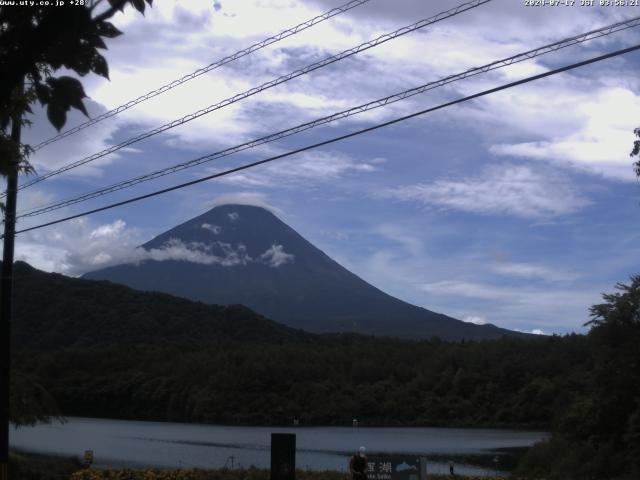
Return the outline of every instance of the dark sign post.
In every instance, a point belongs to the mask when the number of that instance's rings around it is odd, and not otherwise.
[[[421,457],[406,455],[376,455],[374,456],[368,456],[367,480],[423,480],[422,464]]]
[[[296,442],[296,435],[291,433],[271,433],[271,480],[295,480],[295,464]]]

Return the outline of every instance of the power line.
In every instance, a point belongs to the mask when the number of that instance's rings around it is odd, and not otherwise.
[[[353,0],[347,3],[281,32],[260,42],[254,44],[247,48],[230,55],[160,87],[98,116],[42,142],[32,148],[37,151],[45,146],[78,132],[103,120],[116,115],[136,105],[161,94],[197,77],[268,46],[322,22],[330,18],[366,3],[371,0]]]
[[[303,152],[350,138],[407,120],[422,115],[514,87],[611,58],[640,49],[640,43],[638,45],[619,50],[583,61],[576,63],[496,87],[433,107],[347,134],[278,155],[230,169],[187,182],[146,194],[63,218],[16,231],[15,235],[57,224],[84,216],[132,203],[217,178],[225,176]]]
[[[208,162],[267,143],[287,137],[312,128],[354,115],[385,106],[410,97],[463,79],[530,59],[571,46],[618,32],[630,28],[640,26],[640,16],[619,22],[556,42],[522,53],[456,74],[398,93],[293,127],[288,129],[185,162],[130,179],[87,193],[79,195],[57,202],[31,209],[18,215],[18,218],[37,216],[49,212],[126,188]]]
[[[397,30],[380,36],[374,39],[305,67],[294,71],[217,103],[190,114],[103,150],[83,159],[73,162],[53,171],[35,178],[21,185],[19,189],[27,188],[46,179],[90,162],[150,137],[183,124],[234,103],[303,75],[361,52],[406,34],[480,6],[493,0],[474,0]]]

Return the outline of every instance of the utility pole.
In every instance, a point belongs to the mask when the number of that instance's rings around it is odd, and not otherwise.
[[[0,413],[1,432],[0,439],[0,480],[8,480],[9,436],[10,420],[10,385],[11,363],[11,324],[13,273],[14,249],[18,171],[18,159],[12,167],[7,177],[6,203],[4,217],[3,260],[0,282],[0,338],[2,352],[0,359],[1,404]],[[12,120],[11,139],[19,145],[21,136],[21,120],[17,115]]]

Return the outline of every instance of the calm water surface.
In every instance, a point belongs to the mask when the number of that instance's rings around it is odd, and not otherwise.
[[[232,456],[234,466],[269,468],[270,458],[270,433],[275,432],[292,432],[297,434],[297,468],[316,470],[346,470],[349,456],[361,445],[365,445],[369,453],[397,453],[436,457],[441,461],[428,462],[428,472],[448,472],[448,468],[442,461],[442,456],[481,455],[495,457],[498,449],[530,446],[549,435],[543,432],[489,429],[429,428],[309,427],[274,428],[270,427],[236,427],[173,423],[111,420],[87,418],[68,418],[65,424],[40,425],[11,431],[10,440],[12,448],[40,453],[81,457],[84,451],[90,449],[94,451],[96,466],[109,467],[133,466],[218,468],[226,465],[231,468]],[[494,474],[493,470],[467,464],[456,464],[456,474]]]

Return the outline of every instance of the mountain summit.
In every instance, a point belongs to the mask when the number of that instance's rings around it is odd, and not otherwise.
[[[379,290],[341,266],[264,208],[244,205],[221,205],[160,235],[138,248],[135,262],[110,267],[86,274],[85,278],[111,281],[142,290],[163,292],[212,304],[242,304],[276,321],[312,332],[340,332],[344,331],[409,338],[426,338],[437,336],[448,340],[493,338],[520,334],[491,325],[474,325],[406,303]]]

